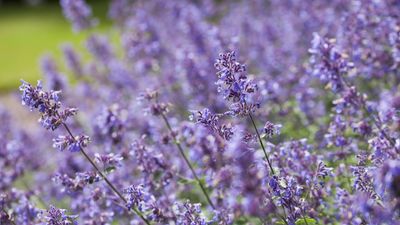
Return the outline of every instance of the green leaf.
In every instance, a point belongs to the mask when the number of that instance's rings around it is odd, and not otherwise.
[[[296,221],[295,224],[298,225],[316,225],[317,223],[315,219],[307,217],[303,218],[301,218]]]
[[[104,172],[107,174],[108,174],[114,171],[116,168],[115,166],[109,166],[111,167],[107,167]]]
[[[183,184],[197,184],[197,181],[195,179],[191,179],[180,176],[178,180],[178,183]]]

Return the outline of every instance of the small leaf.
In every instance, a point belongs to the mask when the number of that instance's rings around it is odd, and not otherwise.
[[[114,166],[109,166],[111,167],[107,167],[105,170],[105,173],[108,173],[106,174],[110,173],[116,169],[116,167]]]
[[[295,224],[298,225],[316,225],[317,223],[315,219],[308,217],[304,217],[306,218],[301,218],[296,221]]]
[[[183,178],[185,177],[180,177],[179,176],[178,183],[183,184],[193,184],[197,183],[197,181],[193,179]]]

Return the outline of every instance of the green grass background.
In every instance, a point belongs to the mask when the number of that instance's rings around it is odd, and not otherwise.
[[[0,93],[6,93],[15,89],[19,86],[19,81],[21,78],[28,81],[33,82],[40,78],[41,74],[40,69],[40,58],[45,54],[52,54],[57,60],[61,61],[62,55],[60,48],[63,43],[70,43],[79,48],[83,48],[85,38],[89,33],[77,33],[73,32],[69,22],[63,17],[61,8],[57,2],[54,3],[48,3],[36,6],[29,6],[18,4],[9,4],[0,6]],[[92,7],[95,17],[99,19],[100,25],[95,29],[104,31],[110,27],[110,21],[107,20],[107,10],[109,2],[105,0],[99,0],[95,1],[88,1]]]

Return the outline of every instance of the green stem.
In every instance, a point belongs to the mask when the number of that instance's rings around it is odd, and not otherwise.
[[[80,150],[84,156],[90,163],[100,175],[104,180],[107,184],[118,197],[125,203],[127,203],[127,201],[123,196],[116,188],[107,178],[101,171],[94,162],[88,155],[80,145]],[[135,208],[132,208],[135,213],[148,225],[150,225],[150,222],[144,217],[142,213]],[[64,123],[62,123],[64,127],[70,136],[75,140],[75,138],[68,126]]]
[[[306,213],[304,212],[303,211],[302,217],[306,225],[308,225],[308,223],[304,215]]]
[[[255,122],[253,118],[251,113],[249,113],[249,118],[250,116],[251,121],[256,132],[257,136],[258,139],[268,165],[271,171],[272,175],[275,175],[275,172],[272,166],[271,162],[267,153],[259,132]],[[287,218],[286,212],[284,207],[282,206],[283,211],[284,215],[284,218],[282,218],[286,225],[288,225],[288,223],[285,218]]]
[[[161,115],[175,143],[182,157],[189,168],[193,176],[196,180],[203,193],[207,200],[207,201],[212,208],[215,209],[215,207],[206,191],[205,187],[204,186],[198,177],[194,169],[189,160],[185,154],[183,149],[179,142],[176,138],[173,132],[173,130],[169,122],[164,113],[161,114]]]
[[[255,130],[260,144],[263,151],[265,157],[267,161],[269,167],[271,171],[272,175],[275,175],[275,172],[271,164],[269,157],[267,153],[264,145],[259,132],[254,120],[250,112],[249,115],[249,116],[252,122],[253,126]]]

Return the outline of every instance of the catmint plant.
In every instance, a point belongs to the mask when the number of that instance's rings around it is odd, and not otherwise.
[[[20,112],[5,98],[0,99],[0,224],[180,224],[184,225],[215,224],[284,224],[288,225],[337,224],[396,224],[400,221],[399,174],[400,131],[399,24],[400,7],[396,0],[334,0],[330,1],[256,0],[221,1],[213,0],[196,1],[160,0],[149,1],[113,0],[94,4],[109,4],[107,23],[96,29],[101,10],[91,10],[92,1],[78,0],[61,0],[58,9],[72,26],[73,31],[82,33],[84,41],[61,45],[62,61],[57,58],[58,52],[45,55],[40,62],[43,78],[36,85],[23,80],[20,87],[22,104],[39,115],[38,125],[30,112]]]
[[[22,93],[22,104],[30,108],[30,110],[37,109],[41,115],[41,119],[39,120],[44,128],[54,130],[62,125],[67,132],[68,136],[60,136],[53,140],[53,147],[57,148],[62,151],[62,150],[67,149],[72,152],[81,152],[84,156],[109,186],[122,201],[126,203],[127,201],[123,196],[107,178],[85,151],[84,149],[87,145],[89,141],[89,137],[84,135],[74,136],[66,122],[68,118],[76,114],[77,109],[73,108],[67,108],[63,112],[61,108],[62,104],[59,98],[60,91],[45,91],[42,87],[40,81],[38,81],[38,85],[34,87],[30,84],[22,80],[22,84],[19,89]],[[150,224],[144,216],[134,208],[128,207],[129,211],[131,208],[146,224]]]

